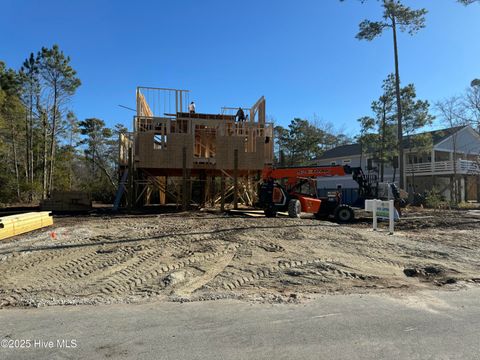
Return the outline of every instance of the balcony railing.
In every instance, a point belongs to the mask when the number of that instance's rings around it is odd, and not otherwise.
[[[192,134],[195,129],[194,125],[198,125],[201,127],[205,127],[206,123],[196,119],[184,119],[178,120],[173,118],[161,117],[136,116],[134,124],[134,131],[139,132],[143,132],[154,131],[166,135],[173,133],[179,133]],[[238,122],[226,120],[215,120],[215,124],[216,134],[223,136],[247,136],[252,134],[257,137],[268,137],[272,140],[273,134],[273,123],[243,122]]]
[[[448,161],[443,161],[426,163],[406,164],[406,174],[407,176],[413,173],[418,174],[454,174],[454,163],[453,159]],[[474,161],[464,160],[456,160],[456,173],[461,174],[480,174],[480,164]]]

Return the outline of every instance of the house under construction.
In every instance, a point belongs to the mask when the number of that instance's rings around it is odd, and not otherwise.
[[[223,208],[230,202],[235,208],[238,203],[253,204],[260,174],[265,165],[271,165],[273,157],[273,124],[265,122],[265,98],[261,97],[251,108],[243,108],[246,117],[246,121],[237,121],[235,114],[239,107],[223,107],[220,114],[198,113],[188,113],[188,106],[190,102],[188,90],[142,87],[138,87],[136,93],[136,114],[133,121],[133,132],[121,135],[119,165],[121,182],[116,201],[116,207],[120,202],[122,191],[126,190],[125,203],[130,207],[163,204],[174,204],[185,209],[191,205],[202,206],[213,206],[218,204]]]

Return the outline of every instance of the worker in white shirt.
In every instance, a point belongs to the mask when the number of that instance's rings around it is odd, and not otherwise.
[[[189,112],[190,114],[194,114],[195,112],[195,103],[192,101],[189,105]]]

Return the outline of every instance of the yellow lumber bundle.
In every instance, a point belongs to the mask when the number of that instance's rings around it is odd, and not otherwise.
[[[51,212],[44,211],[42,212],[33,212],[2,217],[0,217],[0,240],[1,240],[20,234],[24,233],[44,227],[49,226],[53,224],[53,218]]]

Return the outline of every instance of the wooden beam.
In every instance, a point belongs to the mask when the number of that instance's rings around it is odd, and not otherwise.
[[[134,196],[134,176],[133,171],[134,173],[133,166],[133,147],[129,147],[128,150],[128,175],[127,173],[128,179],[128,193],[127,191],[128,198],[128,209],[131,210],[133,206]]]
[[[234,152],[234,177],[233,175],[234,181],[234,209],[238,209],[238,149],[235,149]]]
[[[216,183],[215,180],[215,176],[210,176],[210,206],[213,207],[215,206],[215,195],[216,191],[215,187]]]
[[[47,211],[42,212],[34,212],[22,214],[7,216],[0,218],[0,240],[31,231],[48,226],[53,225],[53,220],[52,213]]]
[[[188,201],[187,198],[188,189],[187,182],[187,151],[186,147],[183,147],[182,152],[182,166],[183,176],[182,181],[183,179],[182,186],[182,210],[185,211],[187,210]]]
[[[221,205],[221,211],[224,212],[225,210],[225,176],[222,172],[221,179],[221,193],[220,197]]]

